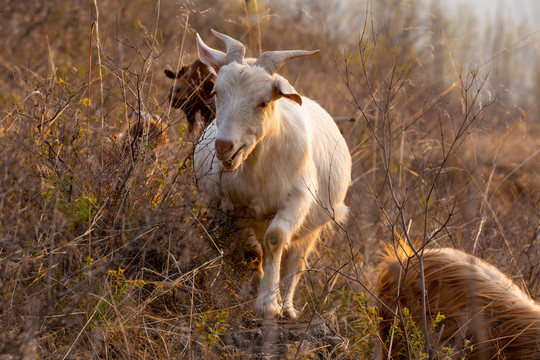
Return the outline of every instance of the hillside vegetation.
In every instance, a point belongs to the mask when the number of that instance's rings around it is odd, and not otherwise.
[[[535,300],[540,300],[540,91],[539,37],[525,24],[514,24],[507,17],[482,25],[465,9],[451,13],[430,2],[418,0],[353,1],[213,1],[78,1],[52,0],[39,2],[7,1],[2,8],[0,74],[0,359],[245,359],[252,355],[225,343],[225,335],[243,328],[254,317],[252,301],[241,301],[239,295],[257,265],[244,249],[241,234],[227,215],[204,206],[198,199],[190,156],[195,138],[188,137],[184,115],[169,106],[167,94],[172,82],[162,74],[165,67],[176,69],[196,59],[195,31],[212,47],[223,49],[222,43],[210,34],[211,27],[243,41],[250,57],[270,49],[322,49],[318,56],[292,61],[279,70],[299,92],[317,101],[333,116],[355,116],[355,122],[339,124],[353,157],[353,182],[346,201],[352,210],[348,222],[325,233],[299,284],[300,323],[323,322],[337,342],[309,348],[296,344],[285,349],[284,358],[372,358],[377,351],[378,303],[370,294],[376,286],[376,266],[382,249],[409,240],[419,246],[460,248],[497,266]],[[142,110],[158,115],[165,124],[169,142],[159,149],[143,139],[124,148],[118,136]],[[425,357],[421,328],[411,328],[419,342],[410,346],[410,358]],[[441,358],[451,352],[440,348]]]

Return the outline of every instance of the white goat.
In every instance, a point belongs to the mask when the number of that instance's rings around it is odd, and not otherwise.
[[[322,230],[333,219],[339,223],[345,219],[348,209],[343,202],[351,180],[351,158],[346,143],[331,116],[315,102],[299,95],[286,79],[275,73],[282,63],[296,57],[315,55],[320,51],[271,51],[261,54],[258,59],[244,59],[245,47],[238,40],[211,30],[226,44],[227,54],[209,47],[196,35],[200,60],[217,72],[215,87],[216,117],[202,136],[193,159],[201,192],[219,193],[233,204],[236,212],[249,219],[252,228],[263,249],[263,273],[255,306],[257,314],[265,318],[271,318],[283,311],[291,318],[297,317],[293,304],[294,292],[307,258]],[[279,304],[280,269],[284,282],[283,309]]]

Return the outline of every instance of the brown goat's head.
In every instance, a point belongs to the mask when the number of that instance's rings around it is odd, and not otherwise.
[[[195,125],[200,123],[203,130],[214,118],[215,110],[212,93],[216,76],[199,59],[192,63],[184,66],[177,72],[167,69],[164,70],[165,75],[175,81],[169,92],[168,98],[171,102],[172,107],[181,109],[186,115],[189,134],[193,133]]]

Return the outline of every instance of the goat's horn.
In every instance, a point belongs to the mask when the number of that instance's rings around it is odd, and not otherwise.
[[[256,61],[254,66],[259,66],[266,70],[270,75],[274,74],[281,66],[284,63],[294,58],[306,56],[310,56],[318,54],[321,51],[317,50],[312,51],[296,50],[289,50],[287,51],[269,51],[262,53]]]
[[[227,63],[229,64],[233,62],[238,62],[236,63],[242,64],[246,50],[245,46],[239,41],[227,35],[218,32],[212,29],[212,33],[226,44],[227,50]]]

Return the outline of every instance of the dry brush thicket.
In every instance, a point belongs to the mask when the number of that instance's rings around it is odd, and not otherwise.
[[[256,267],[257,257],[245,251],[244,236],[225,215],[198,202],[191,161],[192,144],[182,114],[169,106],[167,95],[171,82],[162,73],[166,67],[176,70],[196,59],[194,31],[211,40],[210,27],[242,40],[248,47],[248,56],[257,56],[260,51],[291,48],[322,49],[319,56],[285,65],[280,71],[298,91],[319,102],[333,116],[356,115],[357,121],[340,125],[353,157],[353,184],[346,200],[352,211],[348,223],[325,234],[299,284],[300,323],[319,322],[331,330],[332,340],[306,346],[297,336],[283,352],[285,358],[372,358],[377,351],[378,301],[369,295],[376,285],[375,269],[381,247],[407,241],[418,248],[448,246],[462,249],[494,264],[534,299],[540,299],[540,129],[536,103],[540,88],[537,78],[519,83],[520,72],[505,64],[516,62],[524,72],[522,50],[535,51],[533,36],[524,46],[518,33],[504,26],[504,34],[464,35],[474,21],[462,22],[421,1],[341,2],[328,14],[326,1],[277,2],[273,8],[263,1],[193,1],[76,2],[56,0],[38,3],[8,2],[3,8],[0,98],[0,354],[5,358],[247,358],[247,350],[225,344],[226,335],[245,328],[254,316],[252,303],[239,300],[239,293]],[[119,133],[140,123],[138,116],[146,111],[160,116],[169,141],[158,149],[149,135],[125,145]],[[430,338],[421,338],[427,326],[423,321],[408,328],[415,336],[407,357],[429,356]],[[494,58],[471,67],[466,56],[488,38]],[[438,349],[435,354],[453,356],[449,349]]]

